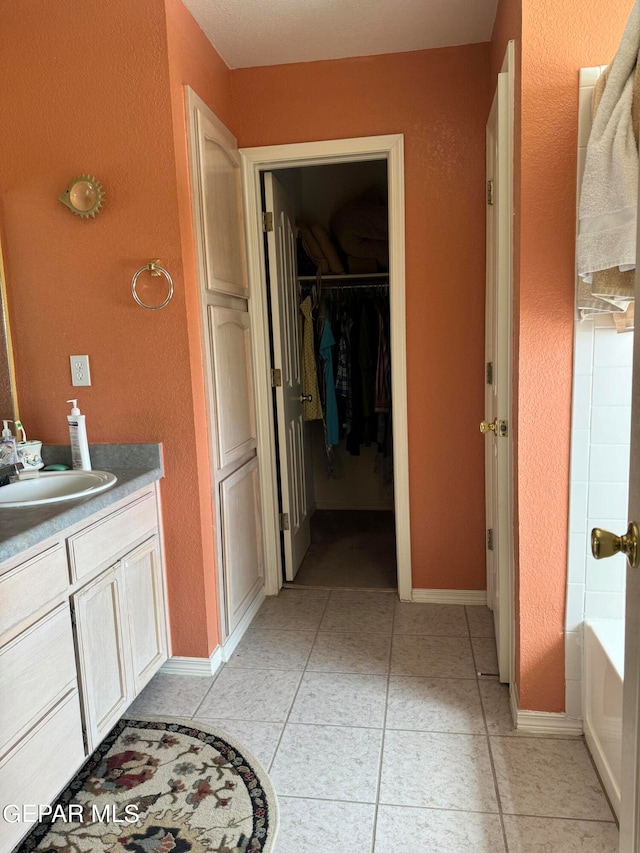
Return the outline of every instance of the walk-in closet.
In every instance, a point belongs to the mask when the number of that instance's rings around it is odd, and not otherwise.
[[[282,169],[264,174],[265,245],[273,355],[274,415],[280,499],[291,510],[281,516],[284,581],[296,586],[397,589],[392,416],[389,255],[386,160]]]

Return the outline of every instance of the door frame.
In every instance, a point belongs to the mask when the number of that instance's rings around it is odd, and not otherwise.
[[[267,281],[263,242],[262,204],[260,179],[262,171],[275,171],[279,169],[378,160],[387,160],[390,254],[390,317],[393,411],[394,494],[399,598],[405,601],[412,600],[412,582],[410,536],[409,469],[407,415],[404,168],[404,135],[390,135],[287,144],[240,149],[244,193],[251,323],[257,415],[258,453],[261,459],[261,489],[265,558],[265,590],[267,595],[277,594],[283,582],[281,569],[282,561],[279,522],[278,479],[274,417],[270,371],[271,364],[267,296]]]
[[[499,386],[498,398],[501,402],[501,411],[497,412],[497,418],[507,420],[508,430],[506,453],[498,457],[497,474],[498,505],[494,508],[498,517],[498,535],[492,544],[497,557],[500,576],[500,608],[505,607],[509,630],[507,662],[507,671],[501,674],[501,680],[512,684],[515,670],[514,567],[513,502],[514,444],[513,397],[513,225],[515,62],[515,42],[509,40],[500,73],[507,75],[506,97],[501,98],[497,76],[495,94],[496,116],[495,122],[497,151],[494,167],[497,189],[498,216],[493,230],[494,244],[492,253],[487,244],[487,259],[493,257],[494,270],[487,269],[487,277],[497,271],[496,301],[497,331],[497,351],[494,355]],[[487,575],[488,604],[492,602],[492,579]],[[487,486],[487,473],[485,468],[485,490]],[[502,437],[497,436],[492,440],[500,442]],[[487,170],[490,159],[487,153]]]

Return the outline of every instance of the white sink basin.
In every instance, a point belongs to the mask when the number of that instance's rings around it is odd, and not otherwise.
[[[0,509],[45,504],[90,496],[113,486],[117,481],[117,477],[110,473],[99,471],[88,471],[75,470],[60,472],[43,472],[36,478],[19,481],[0,487]]]

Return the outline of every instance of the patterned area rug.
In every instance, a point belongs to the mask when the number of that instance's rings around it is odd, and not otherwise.
[[[84,765],[53,806],[52,814],[34,828],[15,852],[40,851],[54,853],[231,853],[266,853],[273,850],[278,814],[276,797],[265,771],[241,746],[201,724],[167,718],[141,719],[121,720]]]

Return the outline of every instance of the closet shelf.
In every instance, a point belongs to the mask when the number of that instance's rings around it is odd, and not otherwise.
[[[348,281],[389,280],[389,272],[380,272],[378,273],[344,274],[325,274],[321,276],[322,283]],[[314,283],[318,280],[316,275],[304,275],[297,278],[300,283]]]

